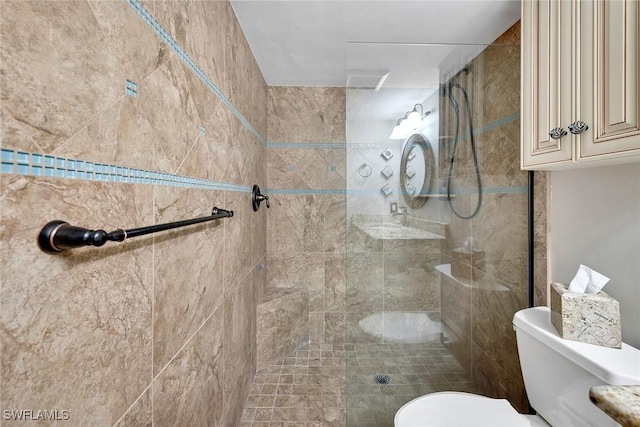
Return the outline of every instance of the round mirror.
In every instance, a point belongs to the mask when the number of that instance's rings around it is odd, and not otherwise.
[[[406,204],[412,208],[419,208],[425,204],[431,191],[434,179],[435,159],[433,151],[430,143],[424,135],[420,134],[413,134],[405,143],[402,153],[400,170],[401,190],[405,200]]]

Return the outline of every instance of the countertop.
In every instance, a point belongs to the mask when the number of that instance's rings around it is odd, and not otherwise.
[[[599,408],[621,425],[625,427],[640,427],[640,385],[624,385],[620,386],[604,385],[590,387],[589,395],[590,400]]]

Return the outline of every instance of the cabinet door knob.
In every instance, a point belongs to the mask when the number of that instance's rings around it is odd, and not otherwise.
[[[567,135],[567,131],[560,127],[561,128],[555,128],[550,131],[549,134],[553,139],[559,139],[566,135]]]
[[[589,129],[588,125],[581,121],[577,121],[568,126],[569,131],[573,134],[580,134]]]

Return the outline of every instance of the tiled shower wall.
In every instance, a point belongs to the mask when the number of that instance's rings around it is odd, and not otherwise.
[[[442,320],[447,329],[449,349],[472,377],[484,395],[509,399],[519,411],[527,411],[527,404],[512,324],[513,313],[527,306],[527,173],[519,168],[520,132],[519,112],[520,106],[520,76],[519,22],[471,62],[472,77],[461,76],[459,80],[468,89],[472,104],[479,105],[472,114],[475,123],[503,123],[493,129],[477,134],[476,139],[482,183],[485,190],[480,211],[473,219],[462,220],[452,215],[442,257],[445,264],[458,263],[463,272],[461,281],[442,276]],[[546,177],[543,173],[536,173],[535,186],[536,206],[534,211],[536,226],[534,255],[535,265],[536,304],[544,304],[543,295],[538,289],[546,287]],[[475,189],[476,183],[471,151],[463,151],[470,146],[468,138],[460,144],[454,176],[457,188]],[[453,250],[460,247],[469,236],[473,237],[476,248],[484,252],[484,259],[461,257]],[[476,207],[477,194],[457,194],[453,205],[466,216]],[[441,125],[446,132],[454,121],[452,113],[448,118],[443,114]],[[467,132],[466,117],[461,113],[462,133]],[[449,108],[448,99],[442,100],[442,112]],[[449,172],[446,165],[441,171]]]
[[[268,91],[267,180],[272,201],[268,217],[267,252],[267,278],[269,287],[296,287],[309,289],[310,339],[312,343],[344,343],[346,338],[345,308],[346,272],[345,249],[345,122],[345,90],[340,88],[286,87],[270,87]]]
[[[1,1],[2,183],[0,330],[2,350],[1,410],[5,411],[44,410],[67,414],[72,425],[235,425],[238,421],[255,369],[255,308],[267,280],[261,268],[266,252],[266,211],[252,212],[249,186],[266,183],[264,138],[267,132],[267,88],[228,1],[160,2],[74,0],[70,1]],[[45,223],[58,218],[87,228],[130,228],[208,215],[213,206],[234,210],[235,217],[95,248],[83,248],[56,255],[45,254],[36,247],[36,234]],[[32,425],[3,419],[4,425]]]

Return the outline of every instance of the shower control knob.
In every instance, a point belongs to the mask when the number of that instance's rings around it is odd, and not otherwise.
[[[260,203],[264,201],[266,204],[267,208],[270,208],[269,196],[268,196],[261,194],[260,189],[258,185],[254,185],[252,191],[252,202],[253,210],[256,211],[259,209]]]
[[[559,139],[567,135],[567,131],[560,127],[561,128],[555,128],[550,131],[549,134],[553,139]]]
[[[568,126],[569,131],[573,134],[577,135],[580,134],[589,129],[588,125],[581,121],[577,121]]]

